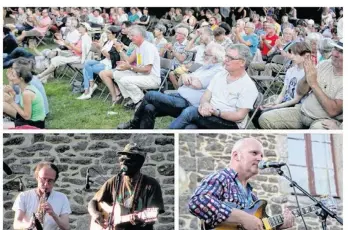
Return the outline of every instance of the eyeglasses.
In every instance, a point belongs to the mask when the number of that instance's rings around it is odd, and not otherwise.
[[[180,34],[181,35],[186,36],[186,34],[180,32],[176,32],[176,34]]]
[[[238,57],[234,57],[229,55],[225,55],[225,59],[226,61],[241,60],[245,60],[243,58],[236,56]]]
[[[209,53],[205,52],[203,53],[205,57],[210,57],[214,55],[211,54],[207,54]]]
[[[40,182],[44,184],[44,183],[48,183],[48,184],[52,185],[56,182],[54,181],[56,180],[47,178],[38,177],[40,181]]]
[[[340,53],[343,53],[343,49],[341,49],[337,47],[333,47],[333,51],[334,50]]]

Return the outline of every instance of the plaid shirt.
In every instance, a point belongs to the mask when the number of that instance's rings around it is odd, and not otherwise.
[[[251,205],[257,198],[252,192],[252,187],[248,182],[246,189],[242,186],[237,177],[237,173],[232,169],[226,168],[215,173],[211,174],[203,180],[201,185],[197,189],[189,201],[189,211],[194,215],[204,221],[207,230],[214,228],[223,221],[227,220],[234,208],[242,209]]]
[[[173,69],[174,69],[180,65],[183,64],[187,64],[191,62],[193,57],[193,53],[188,51],[185,51],[185,48],[188,42],[186,39],[180,44],[179,42],[175,42],[173,46],[174,53],[175,52],[176,52],[180,54],[184,54],[185,56],[185,58],[183,62],[180,62],[175,56],[174,58],[173,65]]]

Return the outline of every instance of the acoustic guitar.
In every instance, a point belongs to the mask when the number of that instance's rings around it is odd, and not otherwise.
[[[91,219],[90,230],[102,230],[117,229],[117,225],[119,225],[125,223],[130,223],[131,221],[132,220],[137,219],[143,221],[144,223],[148,223],[157,221],[158,212],[158,208],[148,208],[143,210],[143,211],[121,216],[121,209],[120,205],[116,202],[114,213],[113,225],[111,228],[108,226],[109,220],[111,217],[111,213],[106,212],[102,207],[101,203],[98,203],[98,207],[97,208],[102,214],[101,218],[98,223],[92,220]]]
[[[244,211],[262,220],[263,225],[265,230],[270,230],[274,229],[278,226],[282,225],[284,222],[284,218],[282,214],[280,214],[270,217],[266,213],[267,201],[263,200],[259,200],[255,202],[254,201],[253,205],[248,208],[242,209]],[[299,209],[295,209],[291,211],[295,217],[299,217],[301,212],[303,216],[304,215],[321,209],[315,205],[310,205]],[[219,230],[246,230],[239,224],[221,223],[214,229]],[[326,205],[324,206],[328,207],[331,211],[336,211],[337,207],[335,200],[331,197],[330,197],[320,201]],[[238,208],[235,204],[229,203],[224,203],[227,205],[234,208]]]

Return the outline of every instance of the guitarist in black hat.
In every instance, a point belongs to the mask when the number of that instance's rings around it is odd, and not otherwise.
[[[254,213],[245,211],[258,199],[252,191],[252,188],[248,181],[251,177],[258,174],[258,164],[262,159],[264,151],[261,143],[257,140],[253,138],[245,138],[237,141],[233,147],[232,151],[230,164],[224,169],[209,175],[203,179],[200,186],[198,187],[189,201],[189,211],[196,216],[202,221],[202,227],[206,229],[233,230],[241,229],[250,230],[256,230],[273,229],[271,224],[265,223],[257,216],[263,205],[259,208],[255,208],[256,210]],[[291,228],[294,224],[294,217],[288,209],[286,209],[283,216],[282,223],[277,228],[282,229]]]
[[[158,182],[154,178],[144,175],[140,171],[146,157],[146,152],[135,143],[131,143],[125,146],[124,151],[118,152],[121,169],[119,174],[111,178],[102,186],[89,203],[88,210],[91,216],[91,225],[90,229],[97,230],[95,229],[140,230],[152,230],[154,224],[157,219],[157,215],[164,212],[164,207],[161,188]]]

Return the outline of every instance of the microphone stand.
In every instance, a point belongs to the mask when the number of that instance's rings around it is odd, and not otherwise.
[[[24,183],[23,183],[21,178],[24,176],[18,176],[10,180],[3,184],[3,187],[7,184],[18,179],[19,179],[19,187],[18,191],[23,191]],[[10,188],[10,191],[7,191],[7,196],[11,190]],[[21,188],[22,186],[22,190]]]
[[[328,215],[333,218],[337,220],[342,226],[343,224],[343,220],[342,218],[337,216],[337,214],[333,212],[325,206],[322,202],[318,200],[310,194],[304,189],[300,186],[294,181],[286,175],[284,173],[280,168],[276,169],[276,170],[279,175],[284,177],[285,178],[289,181],[290,181],[290,187],[295,187],[314,202],[315,202],[317,207],[321,208],[321,210],[320,214],[317,214],[320,218],[322,221],[322,226],[324,230],[326,230],[326,219]]]

